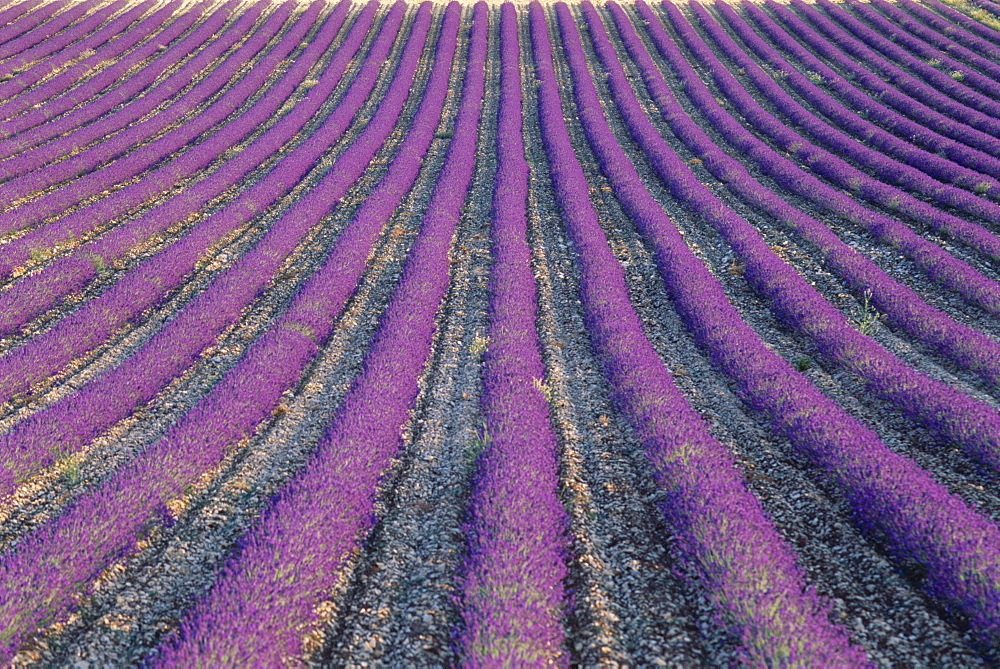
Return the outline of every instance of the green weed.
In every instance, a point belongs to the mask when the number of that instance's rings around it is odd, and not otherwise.
[[[99,276],[106,276],[110,271],[110,269],[103,258],[98,255],[93,255],[89,257],[94,266],[96,271]]]
[[[464,461],[468,466],[472,466],[489,444],[491,440],[491,436],[484,421],[483,421],[476,435],[468,441],[465,447],[463,455]]]
[[[469,345],[469,352],[474,356],[479,356],[487,349],[489,342],[489,337],[482,337],[477,335]]]
[[[552,405],[555,400],[555,393],[551,385],[538,378],[534,378],[533,383],[534,387],[541,392],[548,404]]]
[[[872,293],[870,289],[865,289],[862,295],[862,302],[852,310],[852,315],[851,319],[856,327],[862,334],[867,335],[872,333],[882,318],[882,314],[870,302]]]

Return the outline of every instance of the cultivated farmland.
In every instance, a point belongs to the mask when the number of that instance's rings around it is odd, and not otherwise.
[[[0,664],[20,666],[551,666],[987,666],[1000,660],[1000,6],[988,0],[716,2],[443,3],[227,0],[0,0]]]

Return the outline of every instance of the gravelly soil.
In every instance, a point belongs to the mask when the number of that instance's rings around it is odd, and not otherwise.
[[[531,168],[528,231],[539,295],[538,328],[547,372],[543,383],[560,449],[560,496],[570,518],[566,615],[561,622],[570,661],[581,666],[729,666],[742,661],[739,639],[711,603],[695,566],[684,561],[663,512],[651,465],[627,420],[615,409],[602,361],[592,347],[579,298],[579,258],[555,198],[540,128],[534,66],[525,11],[521,23],[524,147]],[[462,622],[458,591],[465,552],[470,483],[485,435],[480,367],[489,317],[490,238],[500,80],[499,9],[492,6],[488,65],[473,183],[452,245],[450,283],[399,456],[381,479],[374,528],[343,568],[337,588],[319,598],[298,663],[314,666],[455,666],[463,662],[456,645]],[[388,223],[332,336],[270,418],[154,520],[138,543],[80,589],[74,606],[27,641],[13,662],[18,666],[117,666],[147,663],[177,628],[185,610],[208,589],[228,555],[283,485],[304,467],[351,384],[417,235],[452,136],[465,69],[472,7],[467,7],[444,111],[415,185]],[[630,296],[650,342],[712,434],[732,452],[749,488],[795,551],[812,587],[830,604],[832,618],[880,666],[979,666],[987,663],[964,626],[921,590],[920,565],[892,563],[888,547],[869,541],[854,525],[846,502],[825,477],[802,460],[764,416],[743,403],[734,383],[694,341],[656,267],[651,249],[615,197],[576,117],[569,68],[558,45],[555,54],[566,122],[608,242],[626,274]],[[413,95],[386,144],[337,207],[301,242],[274,281],[186,372],[131,416],[110,428],[81,452],[35,474],[0,504],[0,556],[10,551],[33,529],[53,519],[149,446],[211,389],[290,302],[386,171],[415,115],[420,95]],[[798,366],[821,391],[987,517],[1000,522],[996,479],[956,449],[871,396],[860,378],[822,356],[810,338],[783,325],[744,278],[730,246],[692,209],[674,200],[626,128],[614,105],[579,8],[572,9],[609,124],[649,190],[722,285],[741,316],[776,353]],[[182,286],[154,309],[69,365],[30,394],[0,406],[0,430],[5,431],[126,360],[182,307],[253,246],[283,212],[313,187],[366,124],[387,88],[416,10],[412,5],[375,88],[351,126],[292,193],[228,237]],[[659,115],[615,30],[609,11],[598,8],[639,100],[665,139],[725,204],[753,223],[772,247],[839,309],[860,319],[865,305],[825,269],[814,248],[728,190],[700,165]],[[815,204],[784,190],[748,161],[750,174],[797,207],[833,227],[841,238],[956,319],[998,339],[1000,320],[980,313],[928,281],[915,267],[848,221],[830,218]],[[916,369],[1000,410],[1000,391],[878,320],[869,334]],[[197,224],[196,215],[104,274],[79,294],[0,342],[0,355],[43,333]],[[211,214],[266,177],[277,160],[309,137],[347,89],[371,41],[371,34],[321,113],[279,153],[198,213]],[[633,8],[625,8],[684,109],[725,151],[734,152],[684,94],[684,88],[647,38]],[[438,5],[412,90],[421,91],[429,75],[444,6]],[[925,230],[918,231],[998,279],[998,269]],[[19,274],[44,266],[87,237],[21,269]],[[334,48],[361,9],[352,8]],[[271,126],[266,123],[238,145],[243,147]],[[550,11],[550,36],[559,43],[554,11]],[[163,199],[157,198],[130,215],[140,214]],[[123,221],[97,223],[101,232]],[[308,76],[321,72],[327,55]]]

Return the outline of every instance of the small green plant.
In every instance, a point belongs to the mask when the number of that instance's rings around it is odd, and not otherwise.
[[[309,339],[315,339],[316,335],[315,329],[310,324],[293,321],[283,325],[285,327],[298,333]]]
[[[813,362],[809,356],[803,355],[796,359],[795,364],[796,369],[800,372],[804,372],[813,367]]]
[[[29,257],[32,263],[36,263],[45,261],[53,255],[55,251],[55,248],[41,247],[37,247],[29,249]]]
[[[813,83],[820,84],[824,82],[823,76],[820,73],[809,70],[811,71],[807,71],[807,76]]]
[[[476,435],[467,442],[463,454],[465,462],[469,465],[473,465],[490,442],[491,436],[487,428],[485,421],[482,421]]]
[[[983,181],[976,184],[974,188],[974,193],[981,195],[986,193],[991,187],[991,183],[987,181]]]
[[[103,258],[98,255],[93,255],[89,257],[93,264],[98,275],[104,277],[110,272],[110,269]]]
[[[534,378],[533,383],[534,387],[541,392],[545,399],[550,405],[554,403],[555,399],[555,395],[554,390],[551,385],[538,378]]]
[[[486,349],[489,343],[489,337],[482,337],[477,335],[469,345],[469,351],[472,355],[477,356],[481,355]]]
[[[957,81],[962,81],[965,77],[965,73],[960,70],[955,69],[948,73],[950,77]]]
[[[935,57],[935,58],[928,59],[927,64],[933,67],[939,67],[942,63],[941,59]]]
[[[82,478],[82,467],[80,461],[69,466],[60,473],[60,479],[62,484],[68,486],[74,486],[79,483]]]
[[[859,331],[863,334],[868,335],[872,333],[877,325],[880,321],[882,314],[872,305],[871,300],[872,290],[866,288],[862,294],[862,300],[860,304],[854,307],[852,315],[852,320]]]

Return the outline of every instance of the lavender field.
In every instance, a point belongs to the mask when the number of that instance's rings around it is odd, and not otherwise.
[[[1000,660],[1000,8],[991,0],[605,1],[459,4],[329,0],[0,0],[0,666],[995,666]]]

